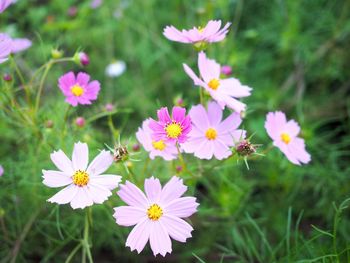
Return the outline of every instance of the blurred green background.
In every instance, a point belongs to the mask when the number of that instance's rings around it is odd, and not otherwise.
[[[59,48],[69,58],[78,50],[84,50],[90,57],[90,65],[84,68],[72,63],[54,65],[45,83],[39,118],[32,126],[13,118],[5,111],[0,111],[0,163],[6,171],[0,179],[0,261],[10,262],[64,262],[81,237],[85,211],[73,210],[67,205],[58,207],[45,201],[58,190],[45,187],[41,182],[41,169],[54,168],[48,156],[55,149],[62,149],[70,154],[74,142],[81,140],[89,143],[92,158],[106,144],[113,145],[114,138],[108,129],[112,119],[121,134],[121,141],[130,148],[135,142],[134,134],[144,119],[155,115],[156,109],[162,106],[172,106],[175,96],[182,96],[188,109],[199,102],[198,90],[183,71],[182,62],[196,69],[197,52],[189,45],[171,42],[164,38],[161,31],[168,24],[181,29],[205,25],[211,18],[233,23],[226,40],[208,47],[208,57],[233,67],[233,76],[254,89],[252,96],[244,100],[249,107],[243,125],[253,137],[253,143],[262,144],[260,152],[272,145],[263,127],[267,111],[282,110],[300,123],[312,161],[309,165],[298,167],[289,163],[278,149],[272,149],[266,156],[249,160],[250,170],[246,168],[243,161],[234,159],[223,163],[216,161],[200,161],[186,155],[187,166],[199,177],[195,180],[184,176],[185,182],[191,186],[188,194],[196,195],[201,205],[198,213],[190,219],[194,227],[193,237],[184,244],[173,242],[173,253],[165,258],[154,258],[148,246],[139,256],[125,248],[125,240],[131,229],[117,226],[112,216],[112,208],[122,203],[115,194],[103,205],[93,206],[92,254],[96,262],[350,262],[350,215],[346,199],[350,197],[350,136],[350,71],[348,66],[350,59],[350,1],[302,0],[228,0],[208,1],[162,0],[132,1],[104,0],[100,7],[92,9],[89,1],[54,0],[50,1],[19,0],[0,15],[0,29],[14,37],[27,37],[33,41],[33,47],[16,56],[16,61],[27,80],[35,70],[50,59],[52,49]],[[101,82],[102,90],[96,103],[88,107],[80,106],[70,111],[67,131],[62,132],[67,105],[57,86],[57,78],[70,70],[87,72]],[[150,162],[146,170],[147,154],[143,152],[135,157],[139,162],[128,163],[138,184],[151,174],[160,177],[163,183],[174,174],[177,163],[168,163],[160,159]],[[105,67],[115,60],[125,61],[128,69],[119,78],[111,78],[105,75]],[[18,88],[19,84],[10,63],[0,65],[0,74],[12,73]],[[74,121],[78,115],[92,121],[82,128],[76,127]],[[118,173],[131,180],[123,165],[111,167],[111,172]],[[105,103],[113,103],[118,111],[112,115],[104,114]],[[81,262],[80,251],[70,262]],[[18,100],[24,103],[23,94],[18,91]],[[53,128],[47,128],[47,120],[53,121]],[[2,107],[7,101],[1,95]],[[77,8],[72,16],[72,7]]]

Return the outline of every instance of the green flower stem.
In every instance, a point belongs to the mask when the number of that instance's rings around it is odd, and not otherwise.
[[[89,243],[89,227],[90,223],[88,223],[92,221],[92,211],[90,206],[87,210],[85,218],[84,234],[82,242],[83,248],[83,253],[82,262],[86,263],[85,262],[86,260],[85,255],[87,255],[87,256],[89,263],[93,263],[93,261],[90,248],[91,246]]]
[[[30,97],[30,92],[29,88],[26,84],[23,76],[19,68],[12,55],[11,54],[10,59],[11,63],[19,78],[25,92],[26,98],[26,100],[28,104],[29,106],[31,102]]]

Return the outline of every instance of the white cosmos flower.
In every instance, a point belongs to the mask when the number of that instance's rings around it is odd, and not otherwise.
[[[117,77],[121,75],[125,72],[126,68],[126,63],[123,61],[119,60],[112,63],[107,66],[105,72],[107,76],[113,78]]]
[[[79,142],[74,144],[74,147],[71,161],[62,150],[56,151],[51,154],[51,159],[59,171],[47,170],[42,170],[44,179],[43,182],[46,186],[53,188],[67,186],[48,200],[51,203],[65,204],[69,203],[73,209],[81,208],[82,209],[95,203],[97,204],[101,204],[109,198],[112,194],[111,190],[115,189],[121,180],[121,176],[108,174],[102,174],[110,167],[113,162],[113,157],[109,151],[102,150],[88,166],[88,144]]]

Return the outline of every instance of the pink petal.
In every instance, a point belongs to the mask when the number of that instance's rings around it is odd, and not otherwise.
[[[230,96],[237,98],[246,97],[251,95],[251,90],[253,90],[249,87],[241,84],[239,80],[234,78],[230,78],[226,79],[220,80],[220,91]]]
[[[100,89],[100,85],[99,81],[93,80],[95,81],[90,82],[86,87],[86,91],[83,95],[83,97],[89,100],[96,100],[98,96]]]
[[[44,180],[43,181],[44,184],[49,187],[60,187],[68,185],[72,183],[72,177],[63,172],[48,170],[42,170]]]
[[[287,122],[285,114],[281,112],[269,112],[266,117],[265,126],[265,128],[269,136],[274,140],[279,140],[280,138],[282,128],[286,125]]]
[[[202,33],[205,38],[208,38],[216,33],[220,30],[221,25],[221,21],[219,20],[210,20],[204,28]]]
[[[17,53],[24,50],[29,49],[27,48],[31,47],[32,43],[29,39],[22,38],[19,38],[17,39],[12,39],[12,53]]]
[[[165,205],[169,202],[180,197],[181,196],[187,191],[187,185],[186,187],[183,183],[183,180],[175,176],[173,176],[163,188],[160,197],[160,203],[164,205]]]
[[[195,156],[200,159],[211,159],[213,156],[214,152],[213,143],[206,139],[205,140],[204,139],[200,145],[199,145],[194,153]]]
[[[72,156],[72,165],[74,170],[80,170],[85,171],[87,167],[88,163],[88,153],[89,155],[88,149],[88,145],[85,143],[77,142],[79,143],[75,143],[74,146]]]
[[[182,198],[175,199],[169,203],[164,207],[165,213],[167,215],[169,215],[182,218],[188,217],[195,213],[199,204],[196,202],[196,198],[194,197],[180,197]]]
[[[192,69],[185,64],[183,64],[183,67],[186,74],[194,81],[194,85],[199,86],[205,86],[206,84],[199,78],[197,76],[192,70]]]
[[[79,85],[83,87],[87,86],[88,83],[90,79],[90,76],[87,74],[83,72],[79,72],[77,76],[76,81]]]
[[[114,209],[115,213],[113,215],[116,220],[116,224],[123,226],[132,226],[137,224],[142,221],[143,221],[148,218],[147,217],[146,210],[137,207],[127,206],[123,206],[115,208]]]
[[[126,244],[127,247],[130,247],[131,251],[135,250],[139,253],[142,251],[146,244],[150,236],[150,234],[153,230],[153,224],[147,219],[145,219],[137,224],[130,233],[127,239]]]
[[[181,107],[175,106],[174,108],[173,106],[172,113],[172,117],[176,122],[181,123],[185,117],[186,113],[186,109]]]
[[[75,76],[73,72],[72,71],[65,74],[59,78],[58,82],[59,87],[65,96],[67,96],[71,95],[71,90],[70,90],[72,86],[76,84]]]
[[[169,114],[168,109],[167,107],[163,107],[157,111],[157,115],[160,123],[163,124],[170,123],[172,121]]]
[[[295,137],[299,134],[300,130],[300,126],[298,124],[295,120],[291,120],[287,122],[284,128],[286,131],[291,137]]]
[[[94,184],[95,185],[99,185],[105,187],[106,189],[113,190],[116,188],[121,181],[121,176],[108,174],[104,174],[102,175],[90,176],[90,183]]]
[[[229,157],[232,153],[228,146],[224,143],[217,139],[218,140],[214,140],[213,144],[214,154],[215,158],[219,160],[225,159],[225,158]]]
[[[78,191],[79,187],[73,184],[70,185],[61,190],[52,197],[46,201],[53,203],[62,204],[66,204],[70,202],[76,195]]]
[[[74,173],[74,171],[72,167],[72,163],[65,154],[62,150],[58,150],[60,151],[54,151],[50,156],[52,161],[59,170],[65,172],[66,174],[70,174],[73,175]]]
[[[177,217],[166,215],[167,216],[163,216],[160,220],[163,225],[166,229],[171,238],[180,242],[186,242],[186,239],[192,237],[191,233],[193,230],[192,226],[190,225],[185,221]]]
[[[120,185],[120,189],[117,193],[120,198],[126,203],[131,206],[133,206],[146,209],[149,207],[149,203],[146,197],[142,191],[135,185],[132,183],[128,181],[126,181],[124,185]]]
[[[78,103],[77,97],[71,96],[72,97],[67,97],[65,101],[74,107],[75,107],[79,104]]]
[[[149,199],[151,203],[156,203],[160,197],[161,189],[162,188],[160,182],[158,178],[154,178],[153,176],[145,180],[144,187],[147,198]]]
[[[77,209],[80,208],[82,209],[88,206],[89,206],[93,205],[93,201],[89,194],[87,192],[87,187],[77,187],[77,192],[75,196],[72,200],[70,204],[73,209]]]
[[[93,183],[89,183],[85,188],[87,193],[93,202],[94,203],[98,204],[102,204],[104,201],[108,200],[108,196],[109,198],[112,194],[112,192],[107,188],[101,185],[98,185]]]
[[[201,76],[205,82],[206,83],[213,79],[220,79],[220,68],[221,70],[220,64],[219,64],[214,60],[208,59],[203,51],[201,51],[198,55],[198,66],[200,73]]]
[[[199,137],[201,138],[191,138],[186,142],[183,144],[181,144],[181,149],[182,149],[187,153],[194,153],[196,151],[203,141],[203,140],[207,140],[203,137]]]
[[[107,170],[111,165],[113,162],[113,158],[112,154],[108,151],[102,150],[99,155],[98,154],[88,167],[87,169],[87,173],[90,175],[97,175],[101,174]]]
[[[241,125],[242,120],[239,114],[235,112],[228,116],[223,122],[222,121],[218,127],[219,134],[220,133],[224,133],[230,131],[232,131],[239,127],[240,123]]]
[[[171,241],[168,233],[160,221],[154,221],[153,223],[152,221],[153,228],[151,232],[150,233],[150,243],[154,256],[155,256],[160,253],[163,257],[167,254],[165,253],[170,253],[172,252]]]
[[[222,118],[222,114],[223,112],[221,108],[216,102],[212,101],[208,103],[208,111],[207,109],[209,121],[211,126],[214,127],[215,127],[221,122]]]
[[[209,127],[210,126],[205,108],[200,104],[199,105],[193,106],[190,111],[189,114],[193,123],[201,132],[205,132]]]
[[[164,28],[163,35],[170,40],[185,43],[190,43],[190,41],[187,37],[174,27],[172,26],[167,26]]]

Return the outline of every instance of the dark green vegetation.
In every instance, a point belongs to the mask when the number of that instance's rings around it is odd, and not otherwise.
[[[65,51],[66,57],[72,56],[78,48],[89,53],[91,64],[83,69],[102,83],[102,91],[97,102],[93,106],[72,108],[65,122],[67,105],[57,87],[57,77],[70,70],[82,70],[72,62],[53,65],[45,82],[39,113],[33,120],[17,116],[31,116],[31,108],[10,109],[5,93],[6,85],[2,82],[0,92],[0,163],[5,167],[5,174],[0,179],[0,260],[18,262],[64,262],[82,238],[85,211],[73,210],[67,205],[58,207],[45,201],[57,191],[46,187],[41,182],[41,169],[54,168],[48,156],[55,149],[62,149],[69,153],[77,140],[89,142],[91,157],[107,144],[112,145],[114,140],[109,128],[111,118],[120,132],[122,142],[131,148],[135,140],[134,134],[143,119],[153,115],[159,106],[171,106],[175,97],[181,93],[188,107],[199,102],[198,91],[183,71],[182,62],[196,67],[196,53],[191,46],[168,41],[161,35],[164,25],[172,24],[181,29],[204,24],[211,18],[234,22],[226,41],[208,47],[208,56],[233,67],[234,76],[254,89],[252,96],[245,100],[249,108],[243,126],[254,135],[252,142],[263,145],[260,152],[264,152],[271,144],[263,127],[267,111],[282,110],[300,123],[307,146],[313,160],[308,166],[298,167],[288,162],[279,150],[274,148],[264,156],[249,161],[250,170],[246,169],[243,161],[232,158],[224,162],[200,161],[186,155],[187,167],[199,178],[193,179],[187,174],[180,174],[190,186],[189,194],[194,194],[201,204],[198,213],[190,219],[194,227],[193,237],[185,244],[173,242],[173,253],[164,259],[171,262],[350,262],[350,227],[348,202],[350,195],[350,135],[350,72],[348,64],[350,60],[350,1],[303,0],[245,1],[241,0],[203,1],[164,1],[160,0],[134,1],[105,0],[100,9],[90,10],[89,1],[47,1],[20,1],[0,15],[1,31],[9,31],[14,36],[32,38],[34,46],[15,58],[26,80],[30,80],[34,70],[50,59],[52,49],[57,47]],[[164,260],[158,256],[155,260],[148,246],[139,256],[124,246],[127,235],[131,229],[117,226],[112,217],[112,208],[122,203],[115,195],[104,204],[93,206],[92,215],[91,249],[95,262],[142,262]],[[171,164],[159,159],[146,164],[147,156],[144,152],[134,157],[142,161],[132,163],[133,180],[120,163],[109,170],[139,184],[146,176],[155,175],[165,181],[174,174],[177,163]],[[104,69],[113,58],[125,60],[128,70],[116,80],[105,77]],[[118,111],[109,117],[103,110],[103,105],[108,102],[116,103]],[[20,83],[9,63],[0,65],[1,74],[9,72],[15,77],[15,90]],[[77,128],[74,124],[75,116],[83,116],[92,121],[83,128]],[[38,89],[41,73],[31,86],[34,98]],[[24,91],[16,91],[16,99],[25,106]],[[68,16],[67,11],[74,4],[79,10],[74,17]],[[81,262],[80,249],[71,262]],[[53,128],[46,128],[48,119],[54,122]]]

